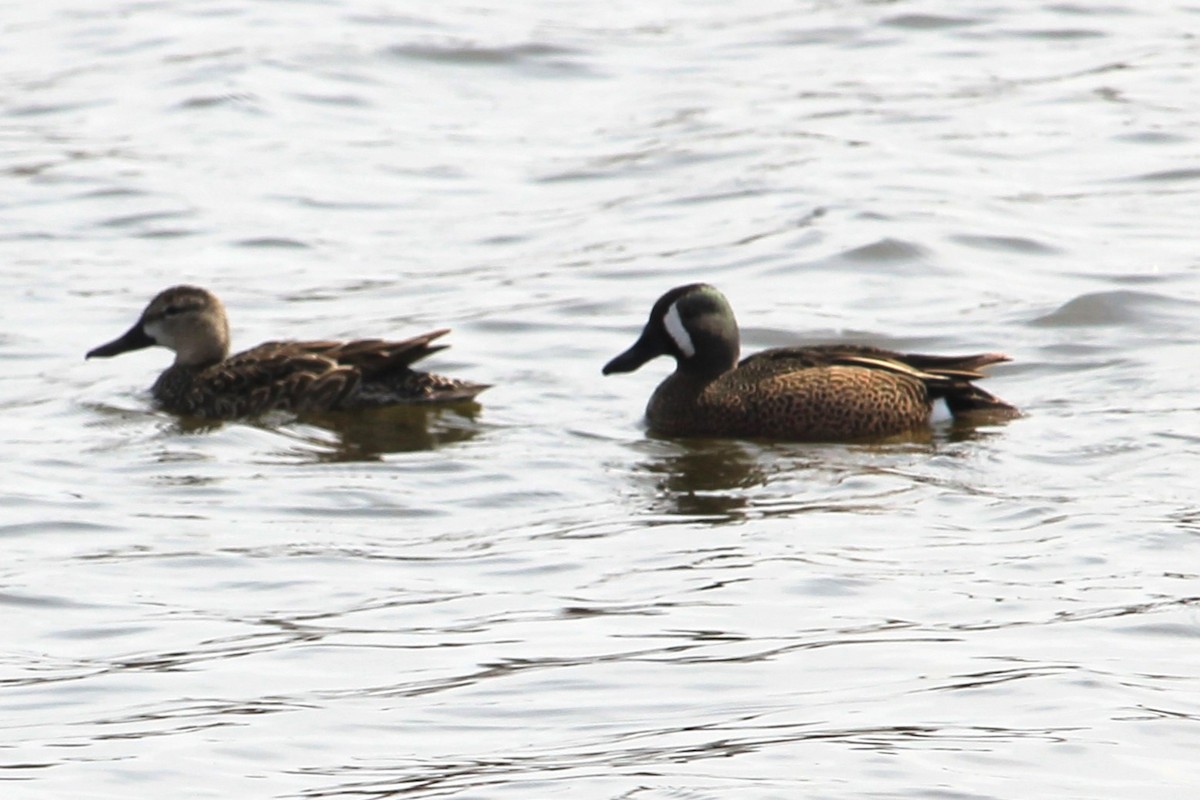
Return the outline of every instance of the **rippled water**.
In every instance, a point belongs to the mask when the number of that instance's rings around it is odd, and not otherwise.
[[[1138,3],[1078,4],[876,2],[409,4],[235,1],[25,4],[0,22],[0,278],[4,485],[0,492],[0,598],[9,624],[0,657],[0,773],[6,797],[384,797],[831,798],[1190,797],[1197,789],[1200,415],[1197,105],[1197,9]],[[1013,423],[887,445],[778,445],[648,438],[638,417],[668,363],[605,379],[598,368],[633,341],[654,299],[669,287],[702,278],[722,287],[738,312],[747,351],[792,342],[861,341],[932,352],[1008,351],[986,387],[1027,411]],[[496,384],[473,410],[404,411],[342,420],[191,425],[152,410],[146,390],[169,356],[157,350],[86,364],[81,354],[124,330],[153,292],[183,280],[209,286],[227,301],[240,348],[271,337],[401,336],[450,325],[452,348],[429,361],[439,371]]]

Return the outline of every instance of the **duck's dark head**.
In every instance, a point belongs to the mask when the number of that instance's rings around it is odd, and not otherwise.
[[[675,288],[663,295],[655,304],[641,335],[634,345],[604,366],[603,374],[631,372],[657,356],[668,355],[676,359],[678,369],[701,376],[714,377],[732,369],[738,361],[740,337],[735,317],[725,297],[712,285],[698,283]]]
[[[176,353],[176,365],[197,367],[219,362],[227,356],[229,347],[229,329],[223,306],[213,294],[201,288],[192,286],[175,286],[159,293],[148,305],[136,323],[123,335],[88,352],[86,358],[109,357],[126,352],[156,345],[167,347]]]

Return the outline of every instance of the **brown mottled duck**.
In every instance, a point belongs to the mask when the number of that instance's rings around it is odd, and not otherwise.
[[[166,289],[152,299],[135,324],[124,335],[87,353],[86,357],[108,357],[158,344],[175,352],[175,361],[155,381],[151,394],[162,408],[175,413],[221,419],[254,416],[275,410],[295,411],[351,411],[401,404],[469,401],[489,386],[413,370],[410,365],[447,346],[431,344],[449,331],[445,328],[400,341],[373,339],[346,341],[271,341],[229,356],[229,326],[222,302],[204,288],[182,285]]]
[[[942,400],[955,419],[984,422],[1018,416],[1017,409],[973,384],[983,377],[980,368],[1011,359],[999,353],[952,356],[905,354],[863,345],[827,345],[768,349],[738,361],[741,338],[729,301],[715,288],[706,284],[690,284],[667,291],[655,304],[637,342],[602,368],[605,375],[633,371],[660,354],[674,357],[677,369],[656,388],[645,411],[650,430],[661,435],[755,438],[795,441],[846,441],[888,438],[928,428],[937,403]]]

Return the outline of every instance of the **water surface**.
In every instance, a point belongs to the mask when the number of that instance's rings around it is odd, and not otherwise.
[[[0,493],[0,596],[9,625],[0,656],[0,749],[6,797],[363,797],[832,798],[1191,797],[1197,785],[1200,413],[1196,326],[1200,280],[1194,233],[1198,182],[1196,10],[1124,2],[1101,5],[998,3],[949,10],[933,3],[420,4],[404,8],[350,1],[230,3],[53,3],[24,7],[0,26],[0,247],[5,483]],[[647,437],[638,418],[668,363],[605,379],[599,367],[632,342],[656,296],[695,279],[720,285],[740,315],[745,351],[794,342],[859,341],[917,351],[1010,353],[985,386],[1027,411],[1015,422],[876,445],[794,445]],[[239,348],[273,337],[402,336],[449,325],[451,345],[429,367],[493,384],[478,408],[399,412],[336,422],[286,418],[199,426],[153,410],[146,389],[169,359],[161,349],[85,364],[82,353],[124,331],[156,290],[183,281],[209,286],[228,304]]]

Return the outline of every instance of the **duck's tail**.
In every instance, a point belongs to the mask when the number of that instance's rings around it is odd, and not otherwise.
[[[991,365],[1011,361],[1010,357],[1002,353],[991,352],[961,356],[934,356],[919,354],[908,354],[904,356],[904,361],[914,367],[948,380],[941,385],[928,384],[932,392],[945,398],[949,410],[956,419],[968,419],[973,421],[1010,419],[1021,415],[1016,407],[977,386],[974,382],[985,377],[982,369]]]
[[[950,411],[955,418],[975,421],[1012,419],[1021,415],[1019,409],[966,380],[953,380],[948,386],[944,387],[941,393],[945,400]]]

